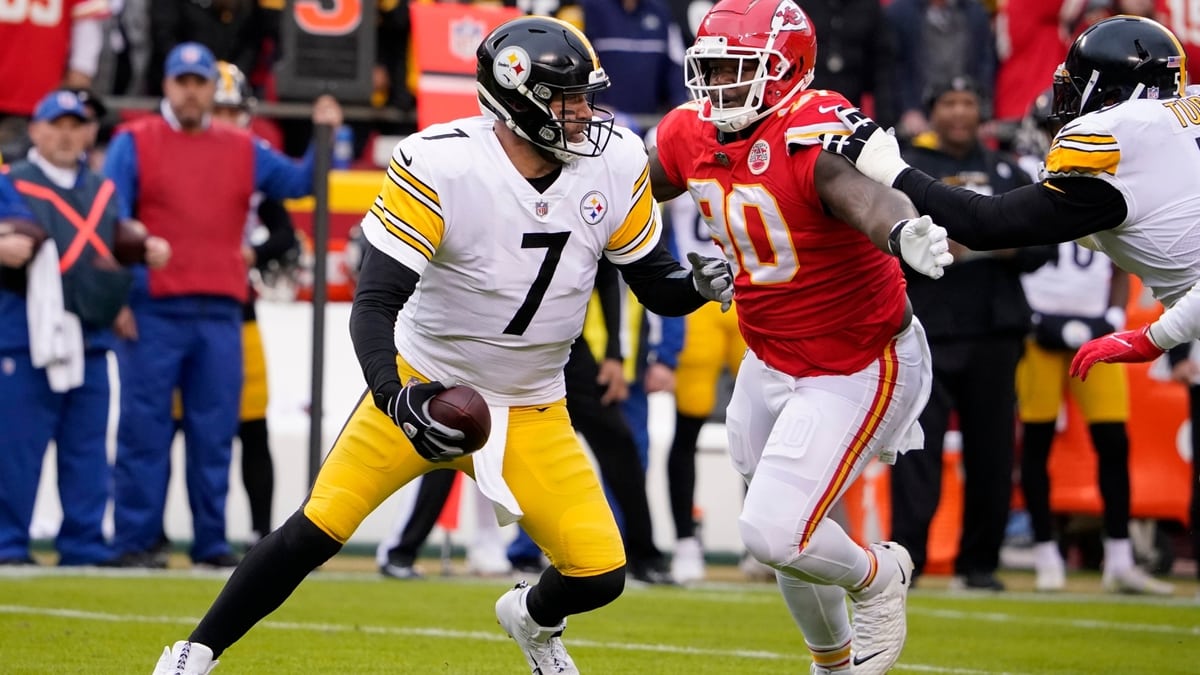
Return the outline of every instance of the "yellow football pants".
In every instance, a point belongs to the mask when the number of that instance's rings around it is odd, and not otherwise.
[[[1068,369],[1075,352],[1046,350],[1030,339],[1026,344],[1025,353],[1017,368],[1016,379],[1020,419],[1028,423],[1050,422],[1057,419],[1065,391],[1069,391],[1071,397],[1079,406],[1087,423],[1125,422],[1129,416],[1129,397],[1127,375],[1123,364],[1097,363],[1090,372],[1086,381],[1068,377]]]
[[[510,407],[503,470],[504,479],[525,515],[519,522],[562,574],[581,577],[594,576],[620,568],[625,562],[621,537],[596,475],[572,428],[564,400],[541,406]],[[333,538],[344,543],[367,516],[395,491],[429,470],[452,467],[474,476],[474,462],[469,456],[444,464],[433,464],[421,458],[394,422],[365,395],[347,422],[323,464],[304,510],[305,515]],[[399,357],[398,368],[402,383],[413,377],[428,381]]]

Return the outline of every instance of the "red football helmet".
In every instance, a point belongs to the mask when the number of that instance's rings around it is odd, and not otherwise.
[[[735,132],[772,113],[788,102],[793,95],[809,86],[813,78],[816,53],[816,34],[811,22],[795,0],[721,0],[709,11],[698,28],[696,43],[685,52],[686,83],[694,98],[702,103],[700,118],[712,122],[722,131]],[[719,65],[722,73],[734,72],[732,82],[725,76],[712,76]]]

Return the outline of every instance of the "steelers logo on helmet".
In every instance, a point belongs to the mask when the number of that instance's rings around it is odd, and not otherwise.
[[[516,89],[525,83],[528,79],[531,71],[530,58],[527,52],[519,46],[510,46],[505,48],[498,54],[493,65],[493,74],[497,82],[503,87],[510,89]]]

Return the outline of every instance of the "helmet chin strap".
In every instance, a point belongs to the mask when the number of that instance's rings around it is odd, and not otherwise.
[[[504,120],[505,125],[518,136],[530,144],[540,154],[547,159],[563,164],[568,164],[574,162],[580,156],[563,150],[556,149],[535,141],[518,126],[513,119],[508,118]]]

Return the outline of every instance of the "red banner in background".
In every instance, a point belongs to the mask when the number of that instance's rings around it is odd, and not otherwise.
[[[416,96],[418,130],[430,125],[479,114],[476,90],[476,50],[484,37],[498,25],[522,14],[514,7],[437,3],[433,4],[411,4],[410,9],[413,40],[413,51],[417,74]]]

